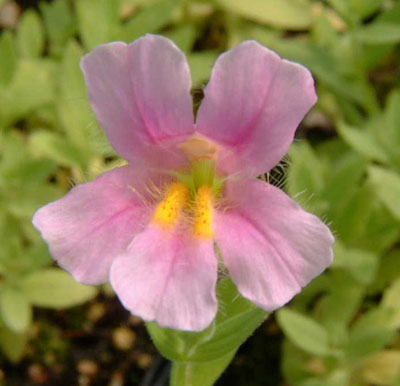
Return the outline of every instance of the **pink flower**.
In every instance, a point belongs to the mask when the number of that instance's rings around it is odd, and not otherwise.
[[[160,36],[148,35],[129,44],[115,42],[101,45],[82,59],[82,64],[92,106],[113,147],[130,164],[106,172],[93,181],[73,188],[65,197],[38,210],[33,221],[48,244],[55,259],[79,281],[88,284],[99,284],[110,280],[124,307],[146,320],[155,320],[162,326],[192,331],[202,330],[210,324],[217,312],[216,285],[219,260],[227,267],[241,294],[265,310],[274,310],[287,302],[332,262],[332,233],[318,218],[302,209],[283,192],[255,177],[271,169],[288,150],[299,122],[316,101],[313,79],[307,69],[298,64],[281,59],[278,55],[254,41],[247,41],[219,57],[216,63],[195,123],[192,108],[190,71],[183,53],[169,40]]]

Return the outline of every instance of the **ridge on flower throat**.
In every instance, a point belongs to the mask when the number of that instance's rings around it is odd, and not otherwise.
[[[189,195],[189,191],[188,187],[184,184],[180,182],[174,182],[169,185],[167,189],[166,196],[157,207],[154,216],[154,220],[160,224],[166,227],[172,227],[177,224],[181,210],[184,206],[188,200]]]
[[[154,214],[153,221],[157,223],[164,228],[172,228],[179,224],[180,219],[191,225],[194,235],[203,238],[212,238],[214,234],[212,229],[213,217],[213,209],[216,199],[220,196],[224,181],[224,179],[217,175],[215,161],[208,159],[198,159],[192,162],[189,172],[171,172],[176,180],[167,186],[165,195],[163,199],[158,205]]]

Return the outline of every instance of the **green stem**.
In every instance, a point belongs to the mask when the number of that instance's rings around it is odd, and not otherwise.
[[[172,367],[170,381],[170,386],[194,386],[193,383],[193,366],[189,363],[178,362],[174,362]]]
[[[236,349],[219,358],[214,360],[201,362],[173,362],[170,381],[170,386],[212,386],[223,372],[228,366],[236,353]]]

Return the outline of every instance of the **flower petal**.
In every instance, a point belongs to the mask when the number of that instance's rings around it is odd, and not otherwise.
[[[118,257],[113,264],[111,270],[111,283],[124,306],[133,313],[148,321],[157,321],[161,326],[183,330],[200,331],[207,327],[212,321],[217,311],[217,301],[215,291],[217,276],[217,260],[214,253],[213,241],[195,238],[186,233],[173,234],[154,225],[149,227],[135,238],[127,251]]]
[[[242,182],[229,182],[226,193],[233,208],[224,212],[215,211],[215,227],[216,241],[221,249],[224,261],[241,293],[256,304],[265,309],[271,311],[285,304],[309,282],[331,264],[333,257],[332,251],[333,237],[328,227],[315,216],[305,211],[282,191],[264,182],[255,179]]]
[[[179,163],[181,152],[174,146],[177,141],[181,141],[194,132],[194,122],[190,92],[191,84],[190,71],[184,55],[169,39],[159,36],[147,35],[128,45],[122,42],[114,42],[101,45],[83,58],[81,65],[85,75],[92,107],[109,140],[117,152],[130,161],[166,165]]]
[[[214,67],[210,81],[205,90],[204,100],[199,109],[197,119],[197,130],[220,145],[219,164],[221,169],[228,173],[241,171],[254,176],[264,173],[277,164],[287,151],[293,139],[295,131],[301,120],[316,101],[313,78],[307,69],[299,64],[283,60],[275,53],[254,41],[247,41],[219,57]]]
[[[88,284],[97,284],[108,281],[110,266],[114,258],[126,248],[137,233],[143,229],[148,220],[150,209],[144,203],[140,193],[145,191],[145,177],[143,172],[131,166],[124,166],[104,173],[95,180],[75,187],[65,196],[59,200],[46,205],[37,211],[33,219],[34,226],[40,230],[43,238],[49,245],[50,251],[57,262],[74,276],[76,280]]]

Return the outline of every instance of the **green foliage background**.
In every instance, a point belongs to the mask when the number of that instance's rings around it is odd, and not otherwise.
[[[317,82],[319,101],[306,120],[298,141],[291,148],[285,170],[285,189],[307,209],[324,218],[336,234],[335,260],[331,268],[313,282],[288,306],[276,313],[277,320],[285,335],[281,359],[282,371],[288,384],[299,386],[327,386],[400,385],[400,126],[400,2],[393,0],[198,0],[55,0],[50,2],[43,1],[23,12],[16,29],[2,29],[0,41],[0,347],[9,360],[16,361],[23,357],[33,307],[63,308],[83,303],[96,295],[96,289],[78,284],[65,272],[53,266],[47,248],[31,224],[32,214],[41,206],[63,195],[74,184],[90,180],[118,162],[96,121],[89,105],[79,62],[82,56],[99,44],[114,40],[132,41],[148,32],[160,33],[174,40],[189,57],[195,91],[205,86],[217,54],[247,39],[255,39],[287,58],[301,63],[310,68]],[[149,324],[148,329],[161,352],[175,361],[171,379],[173,385],[207,385],[212,383],[229,363],[238,347],[267,316],[243,299],[235,303],[236,288],[226,279],[220,283],[219,294],[224,310],[211,327],[201,334],[182,334]]]

